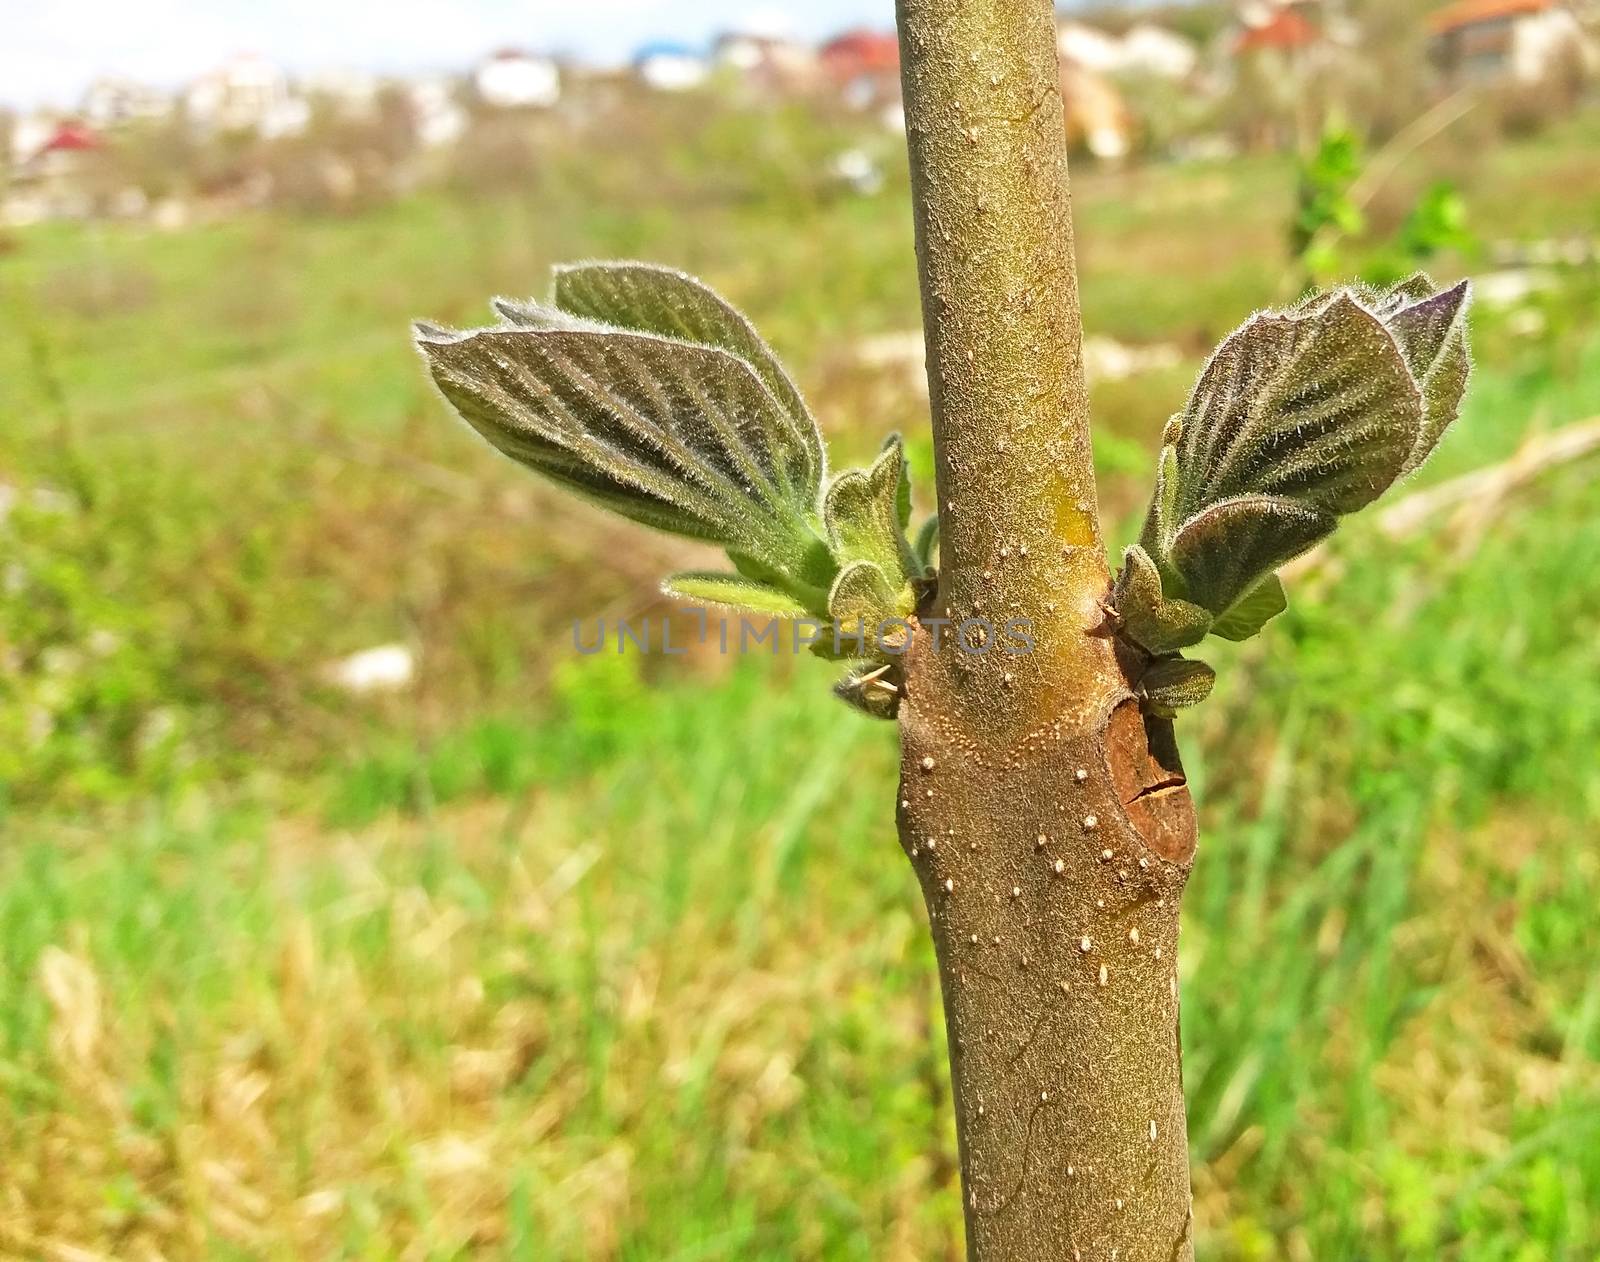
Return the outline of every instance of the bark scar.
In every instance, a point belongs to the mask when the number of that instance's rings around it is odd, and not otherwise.
[[[1105,730],[1106,759],[1113,786],[1132,824],[1152,853],[1185,869],[1192,861],[1198,838],[1195,813],[1170,720],[1142,713],[1137,701],[1128,697],[1113,709]]]

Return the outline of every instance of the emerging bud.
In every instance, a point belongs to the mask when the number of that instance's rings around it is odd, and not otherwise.
[[[1422,274],[1382,292],[1356,286],[1313,296],[1289,311],[1260,313],[1224,341],[1207,364],[1185,410],[1166,426],[1151,506],[1138,546],[1129,549],[1112,598],[1125,638],[1156,659],[1212,633],[1235,641],[1251,637],[1287,606],[1277,569],[1332,534],[1339,518],[1364,508],[1424,461],[1457,415],[1471,369],[1465,320],[1471,288],[1466,281],[1443,292]]]

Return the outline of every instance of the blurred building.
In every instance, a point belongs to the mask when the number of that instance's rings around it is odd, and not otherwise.
[[[559,67],[551,58],[512,48],[496,50],[475,69],[473,81],[477,96],[488,106],[505,109],[548,108],[555,106],[561,98],[561,79]]]
[[[1343,25],[1331,30],[1325,23],[1324,6],[1316,0],[1263,1],[1240,8],[1240,22],[1231,39],[1231,95],[1243,114],[1236,124],[1242,140],[1253,149],[1281,149],[1292,146],[1305,150],[1319,133],[1330,105],[1330,86],[1359,57],[1352,32]]]
[[[1127,73],[1144,74],[1175,80],[1185,80],[1196,71],[1200,59],[1199,50],[1191,41],[1176,33],[1151,23],[1139,23],[1122,38],[1123,71]]]
[[[815,50],[805,43],[782,36],[752,32],[732,31],[719,36],[713,44],[712,59],[718,67],[738,75],[744,82],[763,91],[779,94],[807,91],[814,87],[819,77],[819,63]]]
[[[683,91],[702,85],[708,76],[710,67],[703,53],[688,45],[672,41],[660,40],[651,42],[637,49],[633,60],[634,72],[646,86],[659,91]]]
[[[1090,73],[1106,76],[1150,76],[1174,80],[1187,79],[1199,65],[1199,51],[1191,41],[1154,23],[1141,21],[1119,37],[1082,21],[1064,20],[1058,23],[1057,36],[1058,52],[1062,60]]]
[[[444,148],[459,141],[469,126],[469,116],[459,100],[456,83],[442,77],[431,77],[417,80],[407,85],[405,91],[411,112],[417,141],[425,148]]]
[[[891,107],[899,102],[901,94],[898,36],[891,32],[855,29],[835,37],[824,44],[817,54],[822,74],[850,107],[858,109]]]
[[[268,138],[297,135],[307,128],[311,115],[310,103],[294,92],[286,72],[266,58],[255,53],[236,56],[192,83],[184,95],[184,109],[190,124],[206,132],[249,132]]]
[[[1081,21],[1065,20],[1058,23],[1057,34],[1058,55],[1062,60],[1088,71],[1101,74],[1113,73],[1120,67],[1122,56],[1121,40],[1107,32]]]
[[[51,219],[87,217],[96,210],[95,177],[104,162],[106,144],[100,133],[80,121],[53,121],[42,134],[31,126],[25,130],[19,126],[18,160],[5,187],[0,220],[14,227]]]
[[[1512,81],[1527,84],[1543,82],[1570,65],[1592,74],[1600,63],[1600,50],[1572,5],[1558,0],[1459,0],[1429,17],[1433,58],[1448,79],[1458,84]]]
[[[61,124],[61,120],[51,113],[40,111],[21,115],[15,118],[10,131],[10,160],[13,166],[21,166],[40,152]]]
[[[1234,56],[1241,59],[1255,57],[1295,61],[1311,56],[1324,42],[1324,30],[1303,5],[1270,5],[1247,11],[1233,45]]]
[[[91,83],[84,96],[81,108],[82,117],[93,127],[106,129],[133,122],[164,118],[174,109],[175,101],[171,95],[152,87],[121,76],[102,76]]]
[[[369,118],[377,110],[382,84],[377,75],[365,71],[349,68],[335,68],[317,71],[305,77],[300,86],[308,97],[337,117],[349,120]]]

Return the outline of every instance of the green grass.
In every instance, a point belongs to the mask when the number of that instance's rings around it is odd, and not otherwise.
[[[428,397],[403,331],[411,315],[470,321],[489,292],[539,290],[554,258],[622,252],[694,266],[743,302],[791,360],[839,449],[863,454],[893,425],[921,434],[923,405],[894,372],[863,369],[849,351],[861,335],[915,326],[915,286],[903,185],[866,202],[821,196],[780,148],[755,182],[685,202],[705,165],[744,142],[713,128],[663,157],[666,206],[611,171],[551,180],[526,201],[426,195],[352,219],[243,218],[172,236],[67,228],[25,233],[0,270],[0,377],[0,480],[36,489],[0,530],[0,1257],[37,1258],[929,1259],[958,1255],[959,1220],[937,990],[916,891],[892,837],[893,733],[838,708],[820,662],[573,656],[568,620],[651,609],[654,579],[693,551],[598,521],[488,457]],[[1593,964],[1600,746],[1600,527],[1591,464],[1552,472],[1511,501],[1395,543],[1357,525],[1292,593],[1294,609],[1258,643],[1214,651],[1219,693],[1182,726],[1204,828],[1184,924],[1184,1033],[1203,1258],[1590,1262],[1600,1255],[1600,977]],[[1090,331],[1181,344],[1190,355],[1283,289],[1287,168],[1256,161],[1078,177]],[[1600,402],[1600,341],[1590,276],[1542,301],[1548,333],[1531,339],[1486,311],[1471,405],[1426,477],[1448,477],[1509,456],[1529,430],[1583,420]],[[1138,507],[1152,436],[1186,391],[1193,366],[1097,388],[1104,493],[1119,519]],[[1504,237],[1559,228],[1575,138],[1558,134],[1494,155],[1495,179],[1467,190]],[[416,645],[422,673],[409,693],[356,701],[322,682],[329,659],[386,639]]]

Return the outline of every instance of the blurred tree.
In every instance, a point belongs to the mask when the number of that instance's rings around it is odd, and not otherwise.
[[[1354,55],[1341,61],[1339,96],[1346,117],[1354,121],[1371,143],[1382,143],[1424,112],[1437,92],[1436,78],[1428,58],[1427,14],[1439,7],[1435,0],[1343,0],[1344,14],[1355,42]]]

